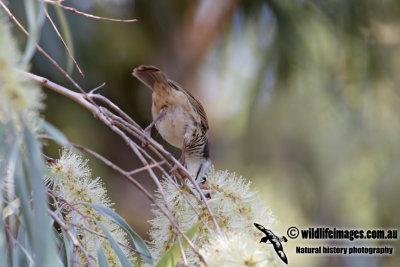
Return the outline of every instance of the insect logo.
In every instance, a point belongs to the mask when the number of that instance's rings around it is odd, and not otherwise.
[[[262,242],[268,244],[272,244],[276,252],[280,258],[284,263],[288,264],[288,260],[283,250],[283,246],[282,246],[281,242],[286,242],[288,241],[286,237],[285,236],[279,237],[274,234],[271,230],[267,229],[261,225],[256,223],[254,223],[255,227],[265,234],[265,236],[261,238],[260,242]]]

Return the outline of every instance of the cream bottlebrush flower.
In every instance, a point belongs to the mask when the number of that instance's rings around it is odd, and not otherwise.
[[[85,202],[98,204],[110,208],[112,204],[107,196],[106,190],[99,178],[92,179],[90,169],[87,165],[88,160],[84,160],[81,156],[75,153],[69,148],[63,148],[60,159],[50,166],[50,173],[46,178],[46,182],[56,196],[66,201],[69,205],[73,205],[73,209],[67,205],[64,206],[67,220],[81,226],[76,228],[82,244],[87,250],[89,255],[96,256],[97,252],[96,246],[93,234],[85,230],[85,228],[98,233],[103,234],[102,229],[95,222],[92,218],[100,222],[111,234],[116,241],[125,246],[121,247],[126,256],[133,261],[133,254],[131,250],[127,249],[129,245],[125,232],[119,226],[109,219],[90,207],[80,204],[75,204]],[[108,240],[98,236],[110,266],[120,266],[119,260]],[[84,255],[80,255],[81,261],[81,266],[86,266],[86,261]],[[60,201],[59,206],[65,204]]]
[[[25,69],[27,66],[20,66],[21,56],[17,48],[16,43],[11,35],[10,24],[6,16],[2,10],[0,10],[0,122],[4,123],[9,121],[15,119],[17,113],[23,113],[23,115],[30,117],[36,115],[39,110],[44,106],[42,102],[43,96],[40,87],[16,71],[16,69]]]
[[[274,266],[278,266],[278,262],[275,259],[272,252],[266,244],[260,243],[252,236],[242,232],[240,233],[227,233],[222,236],[216,236],[211,238],[210,243],[206,245],[201,249],[200,253],[204,256],[205,260],[210,267],[218,267],[223,266],[240,267],[247,266],[255,267]]]
[[[260,231],[255,228],[253,224],[255,222],[262,224],[267,228],[271,228],[275,221],[270,211],[262,202],[259,198],[256,192],[250,190],[250,182],[245,181],[244,179],[226,171],[215,171],[213,167],[207,179],[206,187],[209,189],[203,191],[211,196],[208,202],[211,209],[223,233],[243,233],[257,243],[263,235]],[[162,185],[167,199],[168,204],[171,208],[182,230],[186,231],[198,221],[199,217],[175,186],[168,181],[164,181]],[[155,259],[159,259],[172,244],[176,239],[169,221],[160,210],[153,210],[155,218],[150,221],[152,227],[150,234],[152,241],[152,254]],[[208,244],[211,234],[205,226],[201,225],[197,233],[193,239],[195,245],[200,248]],[[185,195],[197,209],[197,213],[202,217],[209,215],[204,205],[198,206],[198,195],[194,196],[188,193]],[[186,250],[188,258],[189,264],[194,265],[199,265],[199,260],[193,251],[190,248]],[[210,218],[205,221],[210,229],[214,229]],[[163,202],[160,196],[157,196],[157,201],[161,207]]]

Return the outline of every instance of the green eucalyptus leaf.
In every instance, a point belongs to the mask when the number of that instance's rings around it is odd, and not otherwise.
[[[17,161],[14,180],[15,184],[16,194],[20,200],[20,206],[22,219],[21,223],[21,227],[25,227],[30,241],[33,239],[33,229],[32,224],[33,226],[32,217],[33,217],[32,212],[30,208],[29,202],[30,192],[29,188],[29,184],[24,174],[22,163],[21,161]]]
[[[11,152],[15,150],[15,147],[19,148],[19,144],[16,136],[14,132],[13,125],[10,123],[4,124],[0,122],[0,182],[4,177],[4,173],[9,170],[6,170],[9,168],[9,164],[13,162],[12,158],[13,152]],[[0,194],[1,196],[1,191]]]
[[[100,227],[106,236],[108,240],[113,248],[123,267],[132,267],[132,265],[127,258],[118,244],[110,233],[100,222],[96,220],[96,222]]]
[[[25,50],[22,61],[22,65],[25,65],[29,63],[29,62],[36,50],[36,44],[38,37],[37,31],[36,14],[35,9],[34,0],[24,0],[26,17],[27,18],[28,28],[30,34],[28,37],[27,43],[25,49]]]
[[[20,225],[19,230],[18,228],[17,239],[20,245],[22,246],[16,246],[16,262],[17,266],[33,266],[34,264],[33,258],[30,254],[29,248],[29,244],[27,241],[27,233],[24,226]]]
[[[73,245],[72,242],[70,242],[69,238],[65,231],[62,229],[61,229],[64,245],[66,259],[66,263],[68,264],[64,265],[68,267],[72,266],[73,249]]]
[[[101,267],[109,267],[109,265],[106,257],[102,246],[100,242],[95,235],[93,236],[94,238],[97,250],[97,254],[98,266]]]
[[[40,30],[43,23],[45,15],[44,10],[45,6],[44,1],[28,0],[24,0],[26,17],[27,19],[29,35],[27,41],[27,42],[22,60],[22,65],[27,65],[30,61],[36,51],[36,45],[39,41],[40,35]]]
[[[46,15],[44,9],[47,8],[47,4],[42,0],[36,1],[37,3],[37,14],[38,12],[37,19],[39,27],[39,31],[43,25],[44,21],[45,21]]]
[[[182,255],[181,254],[177,241],[175,241],[173,245],[169,248],[158,262],[155,267],[175,267]],[[204,219],[202,219],[191,227],[186,233],[186,236],[190,239],[192,239]],[[182,244],[183,249],[185,250],[188,244],[184,238],[181,238]]]
[[[6,254],[7,247],[6,232],[3,223],[0,223],[0,266],[7,266],[7,262],[6,259],[7,255]]]
[[[97,204],[91,203],[82,203],[84,204],[91,207],[95,209],[99,212],[104,216],[107,217],[117,224],[126,231],[135,245],[135,246],[137,250],[145,261],[150,264],[154,264],[152,259],[151,254],[142,238],[136,233],[122,217],[110,209],[106,207]]]
[[[69,25],[67,21],[64,9],[58,6],[54,6],[56,13],[59,24],[60,22],[61,35],[62,35],[66,45],[70,51],[71,55],[69,55],[67,48],[65,49],[67,64],[67,73],[71,73],[73,69],[73,62],[72,58],[74,55],[74,51],[73,40]]]
[[[65,146],[69,144],[68,138],[57,128],[51,124],[46,121],[42,119],[37,119],[37,122],[39,126],[57,142],[61,145]]]
[[[31,184],[33,197],[32,198],[32,205],[35,216],[31,218],[31,223],[26,227],[32,227],[31,231],[32,235],[31,243],[33,246],[33,250],[35,257],[35,266],[57,266],[59,262],[58,261],[54,241],[52,234],[52,229],[49,216],[47,212],[47,200],[45,191],[45,187],[42,180],[44,168],[38,142],[35,139],[33,135],[28,128],[24,127],[25,142],[27,147],[27,158],[26,162],[29,178]]]
[[[17,167],[18,160],[20,159],[20,151],[19,146],[20,148],[20,142],[17,140],[16,140],[13,145],[11,151],[10,151],[8,160],[6,161],[7,163],[7,167],[8,175],[12,176],[14,180],[15,173],[15,170]],[[1,177],[0,180],[1,182]]]
[[[58,258],[60,261],[62,266],[66,266],[67,264],[67,259],[65,251],[64,242],[62,235],[57,231],[55,227],[53,227],[53,233],[54,239],[56,243],[58,252]]]

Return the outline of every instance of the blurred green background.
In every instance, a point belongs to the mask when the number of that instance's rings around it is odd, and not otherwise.
[[[190,90],[202,103],[208,115],[211,132],[211,153],[216,169],[227,169],[250,179],[278,219],[277,231],[285,235],[288,227],[328,226],[350,229],[399,228],[400,180],[400,75],[400,1],[346,0],[341,1],[323,0],[273,1],[249,0],[245,1],[119,0],[76,1],[68,0],[65,4],[93,14],[116,18],[137,18],[138,22],[129,24],[99,21],[68,13],[67,17],[72,33],[76,58],[86,76],[83,80],[74,69],[73,76],[87,91],[106,82],[100,93],[110,98],[145,128],[151,121],[151,92],[131,76],[132,69],[141,64],[153,64]],[[46,119],[61,129],[72,141],[89,147],[128,169],[140,166],[137,160],[116,135],[96,120],[78,104],[45,89],[47,109],[44,114]],[[149,226],[146,221],[152,217],[148,200],[130,184],[93,158],[90,162],[95,175],[103,178],[119,213],[137,230],[145,236]],[[312,256],[294,254],[297,245],[326,245],[328,241],[307,242],[297,239],[284,244],[291,266],[400,266],[399,252],[392,256]],[[41,33],[41,44],[63,67],[66,63],[64,47],[47,21]],[[32,72],[71,88],[71,84],[40,54],[35,54]],[[398,241],[364,241],[340,245],[391,246],[400,249]],[[11,7],[15,15],[24,22],[23,0],[12,0]],[[136,178],[151,189],[155,187],[145,172]],[[60,148],[50,143],[45,149],[50,156],[57,157]],[[162,141],[153,131],[154,136],[178,157],[180,152]],[[26,38],[14,29],[22,48]]]

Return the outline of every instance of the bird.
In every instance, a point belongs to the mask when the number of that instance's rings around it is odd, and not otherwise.
[[[155,126],[162,138],[173,146],[182,150],[179,160],[189,172],[198,184],[204,184],[210,171],[211,165],[211,161],[209,153],[209,127],[207,117],[204,108],[196,98],[187,90],[176,82],[168,79],[164,72],[154,66],[148,65],[142,65],[132,70],[132,75],[152,90],[152,112],[153,122],[145,129],[145,133],[149,138],[151,135],[151,129]],[[173,170],[177,169],[176,165]]]
[[[258,229],[263,232],[265,236],[261,238],[260,242],[267,243],[269,240],[271,245],[272,244],[276,252],[280,258],[284,263],[288,264],[288,260],[283,250],[283,246],[282,246],[281,242],[286,242],[288,241],[286,237],[285,236],[281,237],[281,238],[275,235],[271,230],[267,229],[261,225],[256,223],[254,223],[257,229]]]

